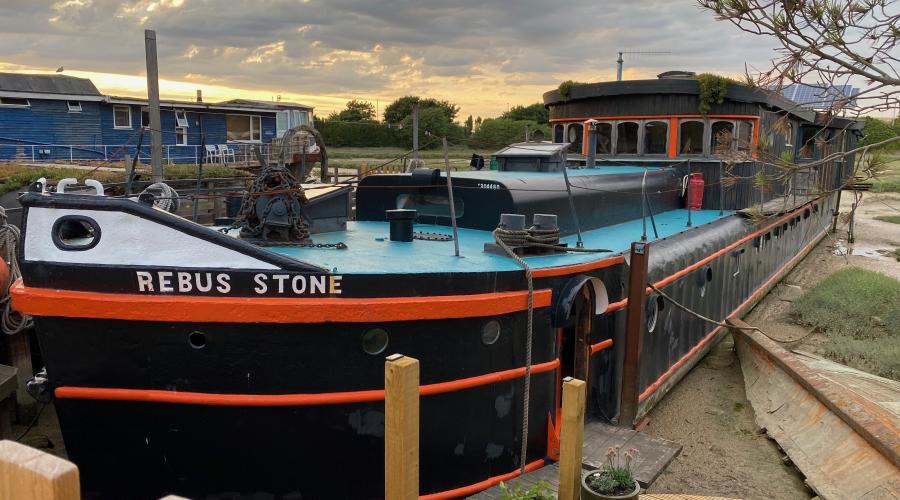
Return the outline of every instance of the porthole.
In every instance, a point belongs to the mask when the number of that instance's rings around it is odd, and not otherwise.
[[[501,333],[501,326],[499,321],[495,320],[490,320],[483,325],[481,332],[481,339],[484,345],[491,345],[497,342]]]
[[[195,331],[188,334],[188,341],[190,346],[195,349],[203,349],[206,345],[206,338],[204,332]]]
[[[646,315],[646,324],[648,333],[654,332],[658,319],[660,307],[659,307],[662,297],[657,294],[653,294],[648,301],[645,313]]]
[[[380,328],[376,328],[367,331],[363,334],[361,342],[362,348],[365,353],[372,355],[376,355],[380,354],[386,350],[388,344],[389,336],[386,330]]]
[[[95,220],[89,217],[77,215],[68,215],[59,218],[55,221],[51,230],[51,236],[54,243],[60,250],[73,251],[87,250],[96,246],[99,242],[101,235],[101,231],[99,226]]]

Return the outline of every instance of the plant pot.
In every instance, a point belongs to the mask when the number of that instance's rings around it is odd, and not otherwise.
[[[634,487],[632,491],[621,495],[612,495],[600,493],[595,491],[589,487],[586,480],[590,475],[600,472],[598,471],[593,471],[583,475],[581,483],[582,494],[581,496],[582,500],[637,500],[640,492],[640,486],[637,480],[634,481]]]

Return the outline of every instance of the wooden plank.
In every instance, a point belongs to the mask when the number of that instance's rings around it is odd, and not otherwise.
[[[563,383],[562,406],[562,425],[560,433],[559,500],[578,500],[580,496],[585,407],[586,397],[586,385],[584,381],[567,377]]]
[[[74,464],[63,459],[12,441],[0,441],[0,499],[29,500],[80,500],[79,472]]]
[[[419,493],[419,363],[416,359],[397,354],[388,357],[385,366],[385,498],[389,500],[417,500]]]
[[[36,402],[28,393],[26,387],[27,381],[34,375],[30,345],[28,337],[28,331],[25,331],[6,337],[8,353],[8,358],[13,367],[17,368],[17,389],[16,394],[18,419],[20,423],[28,421],[36,410]]]

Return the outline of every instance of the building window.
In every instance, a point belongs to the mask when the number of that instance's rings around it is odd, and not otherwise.
[[[800,141],[799,158],[804,159],[812,159],[816,157],[817,150],[816,141],[821,130],[820,127],[814,126],[800,126]]]
[[[638,123],[632,122],[620,122],[617,125],[616,155],[629,154],[638,154],[638,134],[640,127]]]
[[[564,125],[560,124],[556,124],[554,127],[554,143],[560,143],[564,142]]]
[[[141,112],[141,126],[145,128],[149,128],[150,126],[150,117],[149,110],[145,109],[144,108]]]
[[[691,120],[680,122],[679,147],[679,155],[699,155],[703,154],[704,123],[700,121]]]
[[[80,101],[67,101],[67,104],[68,112],[82,112],[82,106]]]
[[[186,112],[182,110],[183,111],[175,111],[176,123],[178,127],[188,127],[188,121],[186,116]]]
[[[131,122],[131,110],[130,106],[114,106],[113,110],[114,118],[114,128],[124,129],[132,127]]]
[[[569,149],[570,152],[577,153],[581,153],[583,138],[583,125],[580,123],[574,123],[568,125],[567,132],[567,141],[572,145]]]
[[[711,126],[710,145],[710,154],[717,155],[726,155],[734,150],[734,123],[729,121],[714,121]]]
[[[261,117],[248,115],[234,115],[230,114],[226,116],[226,137],[228,141],[261,141]]]
[[[749,121],[743,120],[738,122],[737,145],[737,151],[747,153],[751,152],[753,137],[753,123]]]
[[[665,121],[647,121],[644,126],[644,154],[651,155],[664,155],[667,153],[668,125]]]
[[[176,127],[175,130],[176,141],[176,145],[181,145],[183,146],[188,145],[187,135],[188,136],[186,127]]]
[[[595,151],[598,154],[605,154],[607,155],[612,154],[612,123],[597,123],[595,127],[597,132],[597,141]]]
[[[0,105],[5,106],[26,107],[30,107],[30,103],[28,99],[9,97],[0,97]]]

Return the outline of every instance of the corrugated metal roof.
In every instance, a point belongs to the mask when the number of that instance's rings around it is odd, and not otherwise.
[[[312,110],[313,107],[298,103],[283,101],[267,101],[247,99],[233,99],[231,100],[223,101],[216,104],[225,105],[232,105],[256,107],[266,109],[276,109],[299,108]]]
[[[95,96],[102,96],[90,79],[79,78],[63,75],[28,74],[16,73],[0,73],[0,91],[30,93],[57,94]]]

